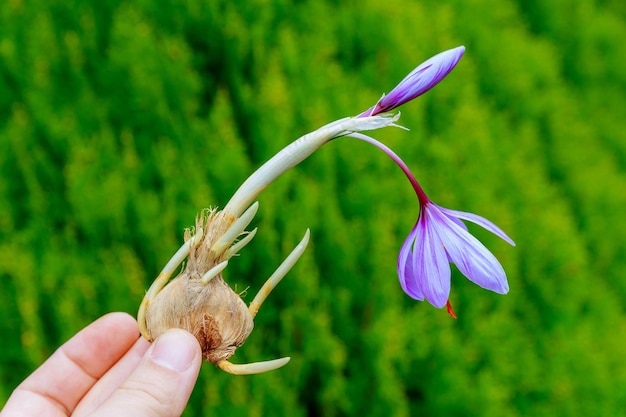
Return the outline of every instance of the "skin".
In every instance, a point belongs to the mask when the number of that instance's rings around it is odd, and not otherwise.
[[[44,363],[16,388],[0,413],[0,417],[27,416],[47,417],[68,416],[155,416],[160,417],[181,416],[198,376],[202,360],[200,347],[195,338],[187,332],[179,329],[169,330],[151,344],[139,336],[138,325],[134,318],[124,313],[111,313],[97,320],[82,330],[62,346]]]

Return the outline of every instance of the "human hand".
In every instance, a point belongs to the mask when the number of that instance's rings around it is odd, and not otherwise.
[[[97,320],[78,333],[61,347],[43,364],[16,388],[0,413],[0,417],[25,416],[49,417],[64,416],[160,416],[165,417],[180,416],[188,400],[198,375],[202,360],[200,347],[195,338],[187,332],[179,329],[169,330],[151,344],[143,338],[138,338],[139,333],[136,321],[126,313],[111,313]]]

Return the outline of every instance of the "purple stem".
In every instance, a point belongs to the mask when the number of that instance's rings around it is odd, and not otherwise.
[[[388,147],[375,139],[360,133],[352,133],[347,136],[367,142],[377,147],[385,153],[399,166],[411,184],[417,195],[419,202],[422,207],[429,203],[430,200],[408,167],[398,155]]]

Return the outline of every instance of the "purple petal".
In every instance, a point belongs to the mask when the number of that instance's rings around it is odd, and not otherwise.
[[[424,296],[415,279],[415,275],[413,270],[412,249],[417,232],[417,223],[406,239],[399,253],[397,270],[402,289],[411,297],[420,301],[424,300]]]
[[[461,220],[459,218],[452,216],[448,216],[448,218],[460,227],[462,228],[466,231],[468,231],[467,225]],[[439,209],[445,213],[445,209],[439,206],[435,206]],[[433,204],[435,203],[430,203]]]
[[[440,308],[444,306],[449,298],[450,286],[450,268],[447,256],[442,242],[435,227],[433,227],[432,220],[428,209],[429,205],[423,207],[418,223],[417,233],[413,256],[413,270],[417,284],[419,285],[426,299],[434,306]]]
[[[472,213],[463,212],[449,209],[437,206],[445,215],[454,220],[459,219],[463,219],[474,223],[480,226],[496,235],[504,240],[513,246],[515,246],[514,242],[508,235],[492,222],[482,217]],[[468,229],[465,227],[466,231]]]
[[[477,239],[464,229],[458,226],[446,212],[432,203],[428,209],[432,216],[432,224],[437,226],[437,230],[450,259],[468,279],[482,287],[501,294],[507,293],[509,289],[504,269],[492,253]]]

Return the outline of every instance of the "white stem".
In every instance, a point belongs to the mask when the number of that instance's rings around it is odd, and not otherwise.
[[[290,357],[286,357],[268,361],[244,364],[234,364],[226,360],[220,361],[216,365],[226,372],[236,375],[247,375],[263,373],[277,369],[289,362]]]
[[[206,272],[201,279],[202,285],[206,285],[226,268],[228,264],[228,260],[226,260],[216,265]]]
[[[256,234],[258,227],[249,232],[242,238],[226,250],[224,254],[224,259],[229,259],[235,255],[253,239]]]
[[[216,257],[220,255],[229,247],[251,222],[256,214],[259,206],[258,202],[256,202],[247,209],[243,215],[235,217],[237,218],[228,229],[224,233],[218,242],[217,242],[210,248]]]
[[[309,229],[307,229],[304,236],[300,242],[292,251],[265,283],[259,291],[249,306],[249,310],[253,318],[256,316],[260,307],[271,292],[278,284],[296,263],[304,252],[308,244],[310,235]]]
[[[372,130],[394,125],[394,123],[399,117],[399,112],[397,115],[383,114],[368,117],[346,118],[333,122],[315,131],[301,137],[284,148],[254,172],[240,187],[231,198],[222,211],[237,217],[246,209],[262,190],[284,172],[298,164],[327,142],[335,138],[359,131]]]

